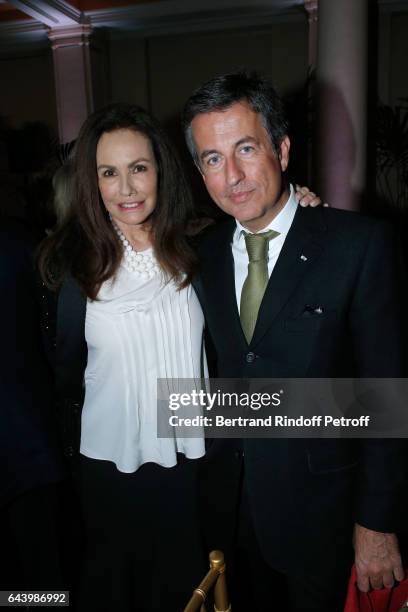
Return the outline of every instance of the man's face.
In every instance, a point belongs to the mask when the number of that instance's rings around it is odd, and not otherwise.
[[[288,166],[290,142],[287,136],[281,142],[279,154],[274,151],[268,134],[262,123],[261,116],[253,111],[246,101],[241,101],[234,104],[223,111],[200,114],[194,118],[191,125],[193,138],[200,163],[200,170],[210,196],[221,209],[238,220],[251,231],[257,231],[267,226],[283,207],[289,195],[282,178],[282,173]]]

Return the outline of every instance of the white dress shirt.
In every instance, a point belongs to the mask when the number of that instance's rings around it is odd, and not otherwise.
[[[269,240],[268,257],[268,277],[270,277],[280,253],[289,230],[292,224],[298,205],[295,198],[293,186],[290,184],[290,195],[285,205],[278,215],[272,220],[270,224],[257,233],[263,233],[271,229],[279,232],[279,236],[273,239]],[[246,233],[251,233],[236,219],[236,229],[233,236],[232,245],[232,251],[234,260],[235,282],[236,295],[238,310],[240,310],[240,304],[242,288],[248,273],[248,266],[249,260],[244,237]]]
[[[177,465],[177,451],[189,458],[198,458],[205,454],[204,438],[180,438],[177,431],[171,433],[172,438],[158,438],[157,433],[157,378],[181,379],[200,379],[204,364],[202,337],[204,318],[197,298],[191,285],[179,291],[173,282],[164,283],[161,273],[146,281],[121,266],[115,279],[103,283],[96,300],[87,302],[85,332],[88,349],[88,361],[85,373],[85,400],[83,410],[80,452],[87,457],[114,462],[119,471],[131,473],[147,462],[153,462],[165,467]]]

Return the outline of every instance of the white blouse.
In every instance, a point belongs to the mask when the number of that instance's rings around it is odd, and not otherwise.
[[[198,300],[191,285],[179,291],[173,282],[164,283],[161,272],[150,279],[143,279],[121,266],[115,279],[103,283],[96,300],[87,302],[85,333],[88,350],[88,361],[85,373],[85,400],[83,408],[80,453],[91,458],[113,461],[121,472],[131,473],[147,462],[154,462],[162,466],[171,467],[177,464],[176,452],[180,452],[189,458],[199,458],[205,454],[204,438],[179,438],[176,431],[172,438],[157,438],[157,378],[192,378],[200,380],[203,369],[202,335],[204,320]]]

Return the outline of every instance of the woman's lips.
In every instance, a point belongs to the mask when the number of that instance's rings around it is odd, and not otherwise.
[[[126,211],[132,211],[136,210],[141,207],[144,203],[144,201],[140,202],[119,203],[118,206],[121,210]]]

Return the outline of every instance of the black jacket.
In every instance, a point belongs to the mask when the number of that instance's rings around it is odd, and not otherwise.
[[[396,245],[390,228],[381,222],[353,213],[331,209],[299,207],[265,292],[253,338],[249,347],[242,331],[236,301],[231,243],[235,222],[231,219],[214,229],[200,245],[201,268],[195,287],[205,314],[208,332],[216,354],[218,376],[224,378],[252,378],[403,377],[405,373],[405,342],[403,332],[404,304]],[[246,439],[240,445],[238,440],[215,441],[210,450],[204,476],[207,489],[202,498],[211,504],[204,513],[208,524],[209,546],[230,549],[240,480],[243,468],[258,541],[265,557],[273,565],[284,570],[308,564],[351,541],[350,530],[355,521],[368,528],[380,531],[395,531],[405,476],[405,445],[398,440],[280,439]],[[321,305],[322,313],[311,316],[309,305]]]

